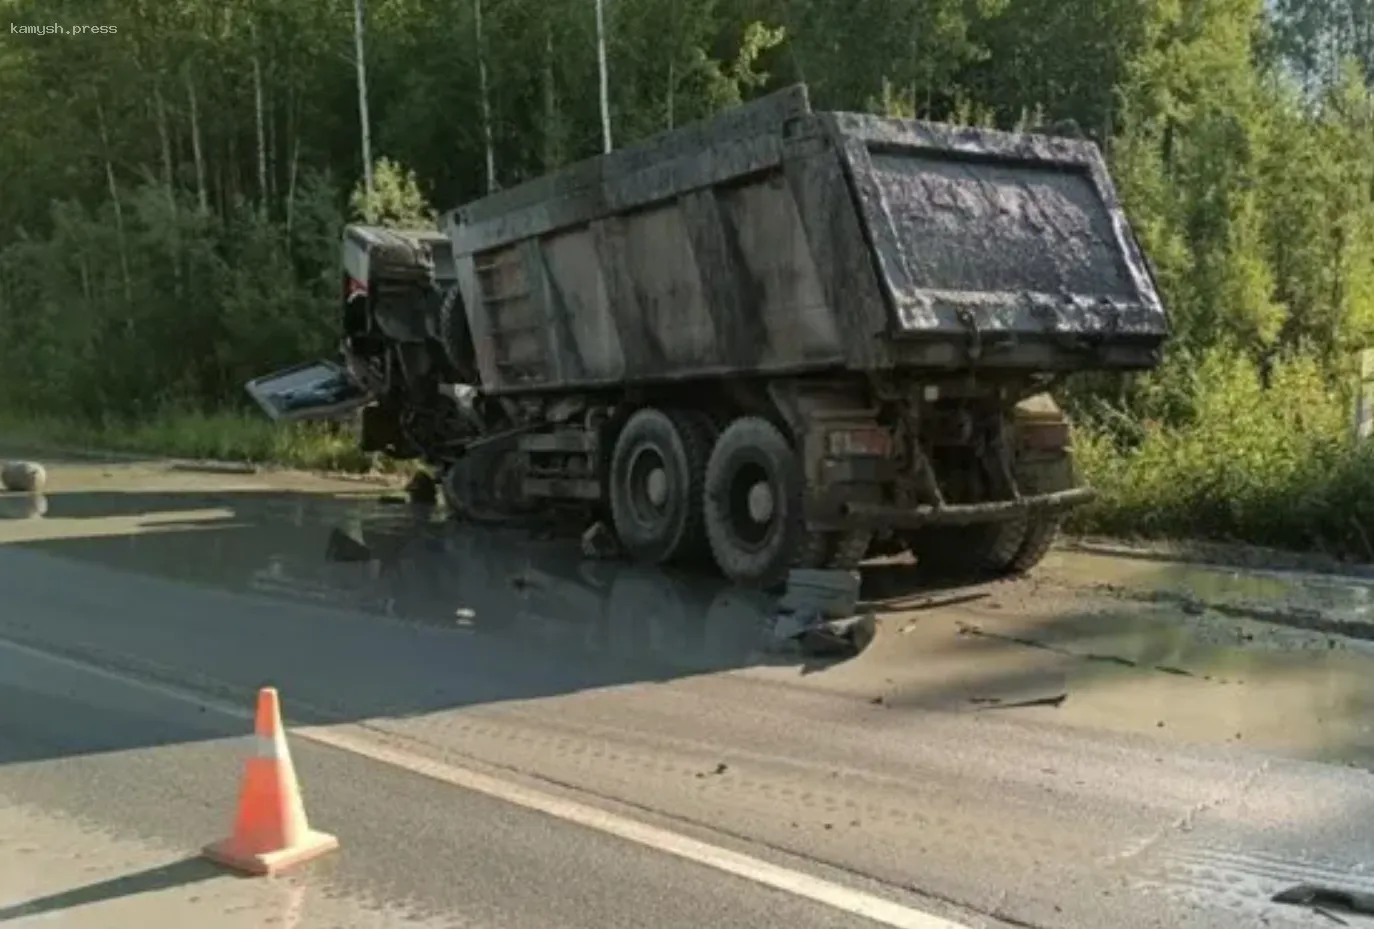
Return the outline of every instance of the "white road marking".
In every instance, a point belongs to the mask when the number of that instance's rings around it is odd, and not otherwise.
[[[342,725],[289,728],[291,735],[532,810],[800,897],[897,929],[970,929],[967,926],[849,887],[607,811],[486,775],[454,764],[437,761],[389,746],[373,737],[358,733],[359,726]],[[182,703],[203,707],[230,718],[252,721],[254,710],[86,662],[0,637],[0,649],[70,668]]]

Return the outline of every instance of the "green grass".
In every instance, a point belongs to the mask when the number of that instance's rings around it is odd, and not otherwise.
[[[347,429],[335,432],[318,423],[276,425],[261,416],[231,412],[209,413],[187,412],[167,413],[145,421],[130,423],[93,423],[71,418],[0,412],[0,440],[7,445],[41,449],[115,452],[175,458],[244,462],[311,470],[359,473],[374,471],[399,472],[406,469],[399,463],[358,451],[356,437]]]

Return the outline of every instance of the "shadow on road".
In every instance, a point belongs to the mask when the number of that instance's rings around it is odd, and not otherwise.
[[[73,909],[130,897],[183,887],[223,876],[223,870],[203,859],[186,859],[166,865],[79,887],[66,891],[28,900],[12,906],[0,908],[0,922],[54,914]]]

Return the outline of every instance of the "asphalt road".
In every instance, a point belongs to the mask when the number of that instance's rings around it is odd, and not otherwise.
[[[45,507],[0,497],[0,921],[69,926],[327,926],[622,927],[931,925],[1077,927],[1361,925],[1359,915],[1271,903],[1272,894],[1304,881],[1374,893],[1374,662],[1366,642],[1251,619],[1232,594],[1245,578],[1225,574],[1184,610],[1171,597],[1181,583],[1198,597],[1195,573],[1063,554],[1030,581],[935,596],[902,588],[899,569],[876,566],[865,583],[882,596],[879,638],[857,659],[821,663],[771,646],[762,604],[704,581],[576,560],[566,544],[457,528],[365,497],[361,486],[301,477],[210,476],[114,465],[54,467]],[[281,689],[311,822],[341,837],[342,850],[277,881],[233,879],[194,856],[229,827],[254,690],[267,683]],[[1287,589],[1256,579],[1272,615],[1295,597],[1321,601],[1289,610],[1301,626],[1317,614],[1357,618],[1367,592],[1357,584]],[[331,549],[336,528],[365,544]]]

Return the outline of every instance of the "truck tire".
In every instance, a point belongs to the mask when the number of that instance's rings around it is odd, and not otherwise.
[[[1021,461],[1018,467],[1018,481],[1031,493],[1046,493],[1066,490],[1080,486],[1071,444],[1058,454]],[[1058,536],[1064,517],[1057,513],[1034,513],[1021,518],[1024,525],[1021,544],[1003,569],[1008,573],[1019,574],[1030,570],[1040,563],[1052,547]],[[1016,416],[1022,423],[1041,422],[1068,423],[1062,411],[1051,395],[1046,393],[1032,396],[1018,404]]]
[[[625,553],[636,560],[656,564],[682,560],[702,552],[705,547],[702,506],[706,465],[710,452],[710,438],[705,421],[689,413],[670,414],[648,407],[633,414],[621,430],[612,452],[608,492],[613,527]]]
[[[1057,540],[1063,517],[1046,514],[1037,514],[1028,518],[1028,525],[1021,545],[1007,566],[1007,573],[1020,574],[1029,571],[1041,562]]]
[[[716,565],[729,580],[747,586],[770,588],[784,582],[806,537],[803,503],[804,483],[800,463],[782,430],[761,417],[743,417],[730,424],[717,438],[706,468],[703,507],[707,537]]]
[[[500,441],[483,445],[473,449],[445,469],[439,484],[443,499],[451,517],[479,524],[505,524],[529,515],[531,511],[519,488],[519,459],[518,438],[510,437]]]
[[[971,580],[1005,573],[1023,546],[1027,530],[1026,517],[1019,517],[1002,522],[938,527],[917,530],[908,534],[908,546],[917,563],[917,571],[922,575],[943,580]]]
[[[1025,525],[1021,545],[1007,564],[1006,571],[1010,573],[1024,573],[1039,564],[1048,553],[1057,539],[1064,517],[1056,513],[1035,513],[1022,518]],[[1032,492],[1043,493],[1067,490],[1079,485],[1072,452],[1067,452],[1061,456],[1024,465],[1020,477],[1023,482]]]

